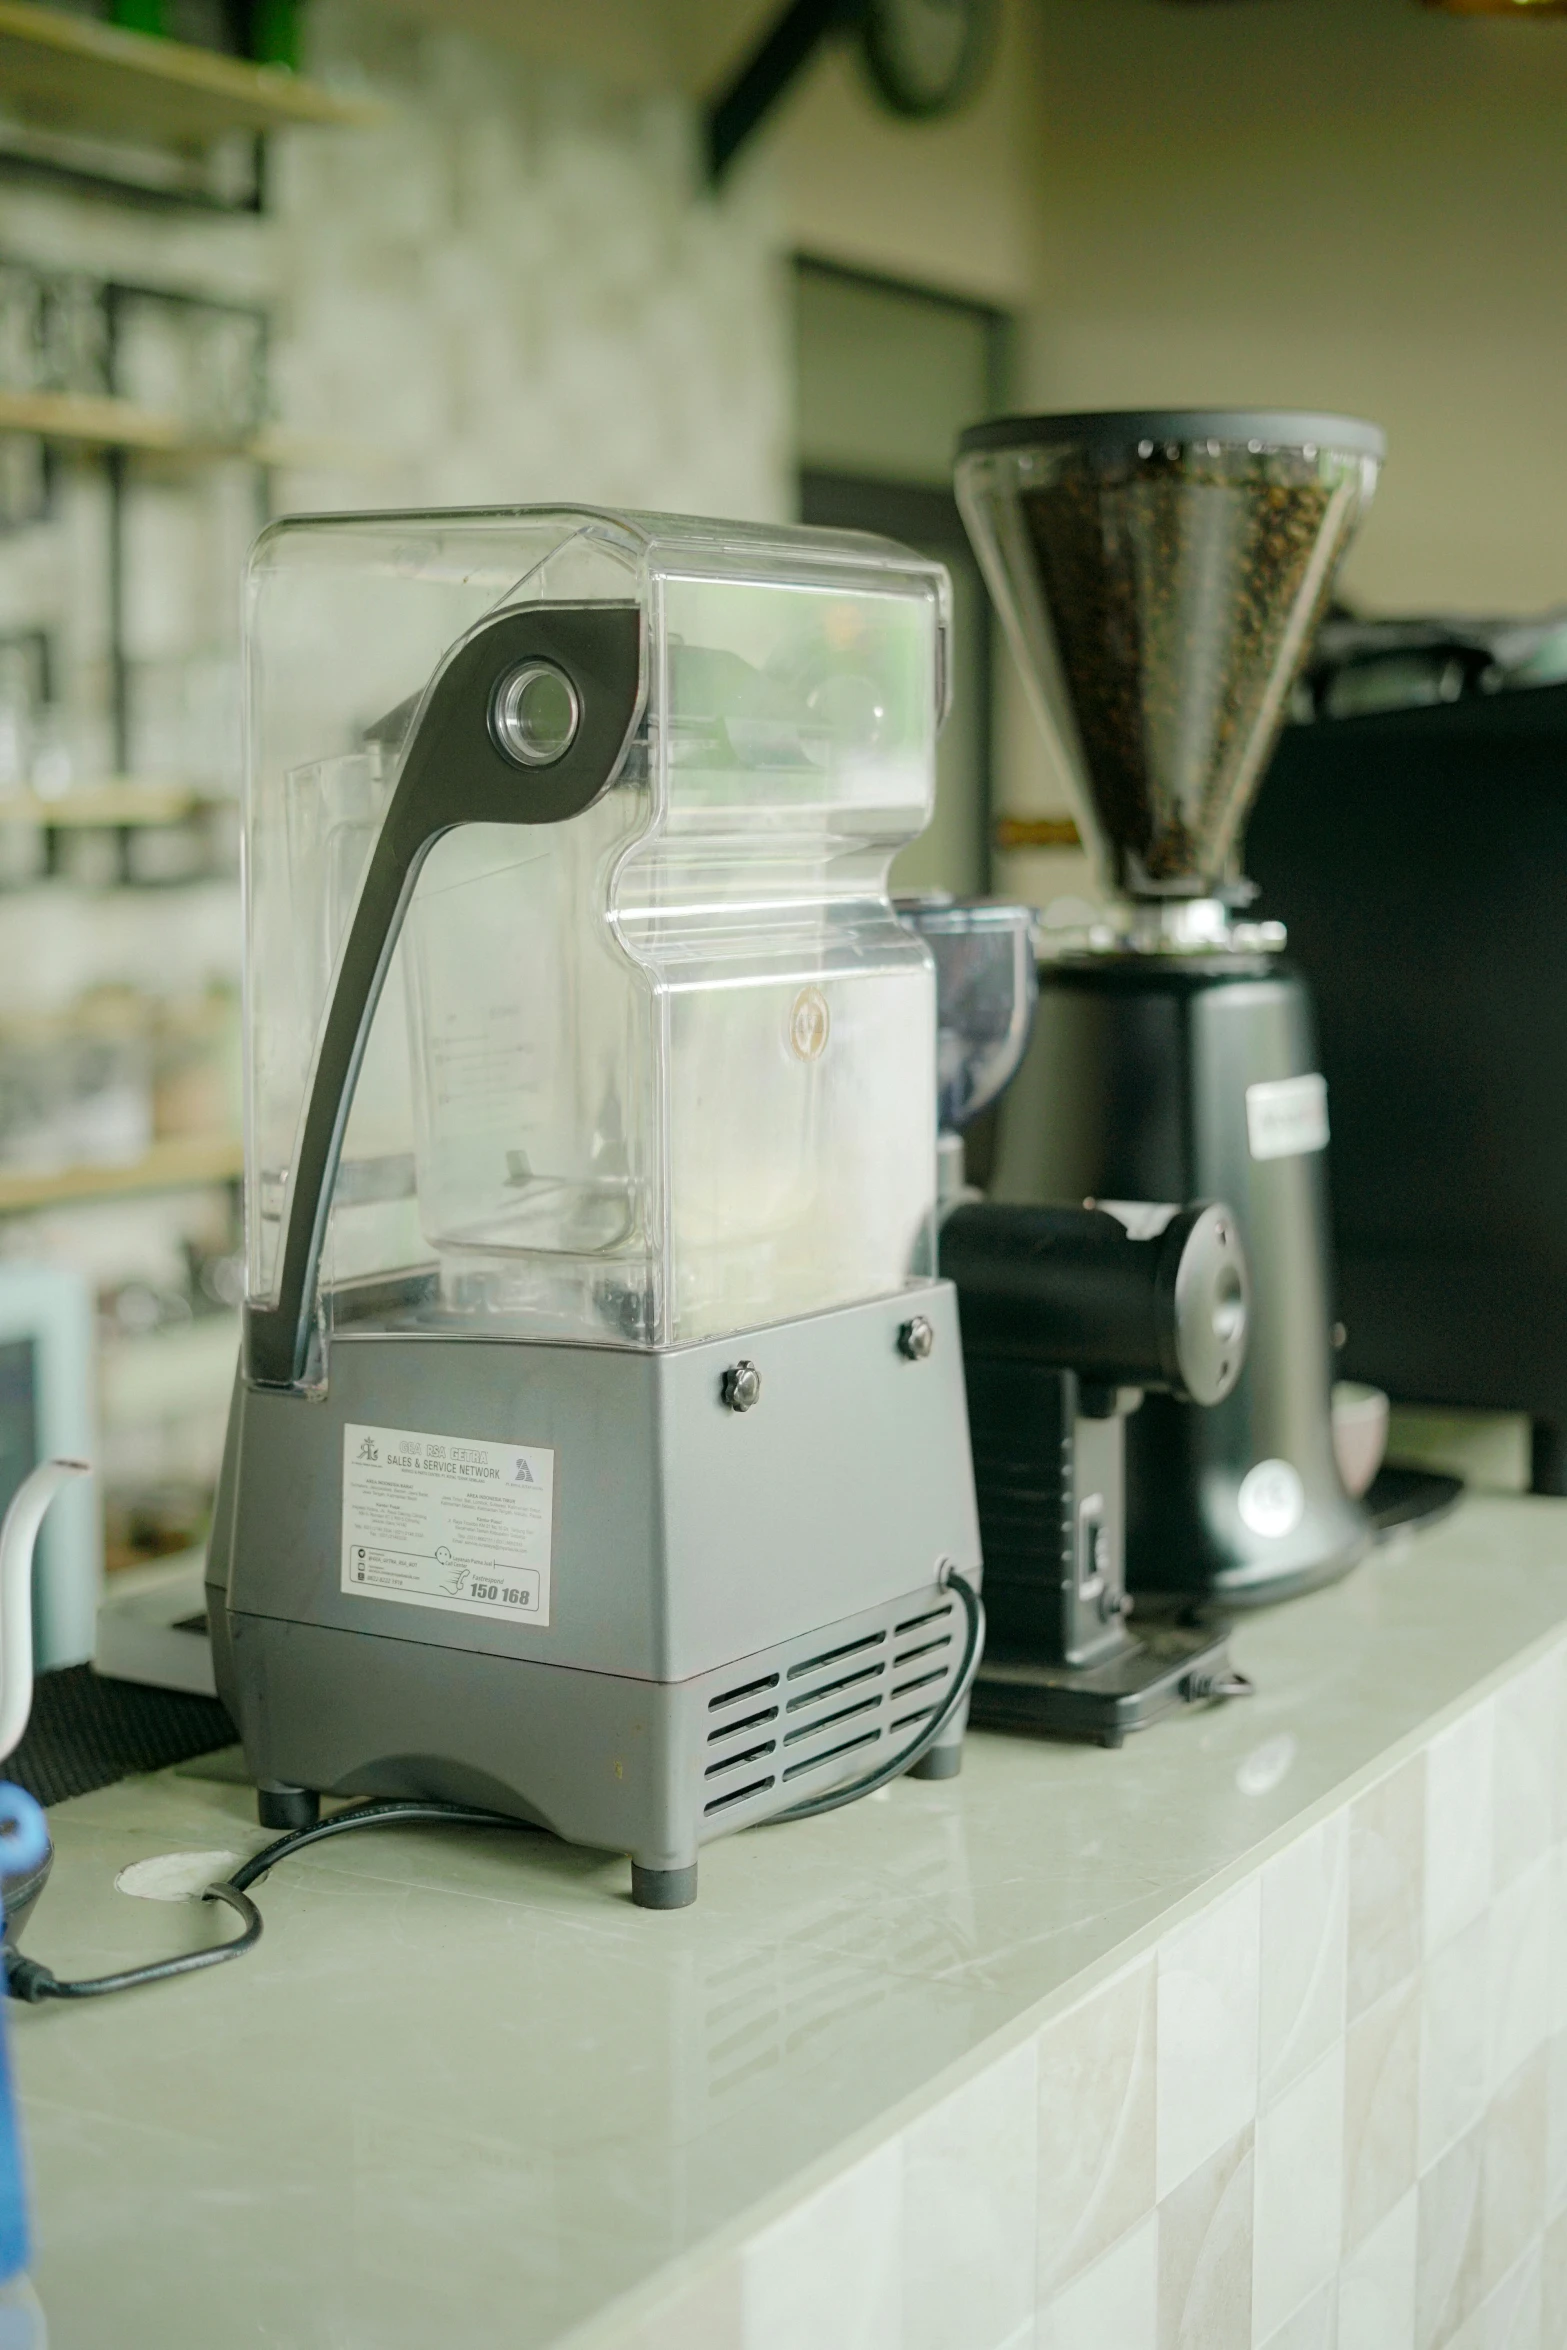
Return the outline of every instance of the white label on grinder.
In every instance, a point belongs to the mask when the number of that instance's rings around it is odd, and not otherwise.
[[[536,1626],[549,1624],[555,1460],[553,1449],[474,1441],[349,1423],[344,1431],[342,1590],[351,1595]]]
[[[1319,1073],[1310,1073],[1287,1079],[1253,1084],[1245,1091],[1249,1152],[1254,1160],[1268,1160],[1320,1151],[1328,1145],[1329,1131],[1326,1081]]]

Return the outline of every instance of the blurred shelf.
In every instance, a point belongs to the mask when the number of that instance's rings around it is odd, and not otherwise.
[[[114,777],[74,786],[54,798],[31,792],[0,794],[0,824],[27,824],[54,829],[144,827],[171,823],[223,803],[216,795],[181,780]]]
[[[998,851],[1078,849],[1082,846],[1079,829],[1071,817],[1034,817],[1002,816],[995,821],[994,844]]]
[[[56,445],[95,449],[118,449],[191,459],[239,459],[262,465],[327,470],[381,470],[398,461],[394,453],[351,441],[297,433],[274,425],[240,438],[202,433],[175,414],[152,410],[116,397],[69,393],[0,391],[0,432],[32,433]]]
[[[98,448],[114,447],[177,452],[191,439],[181,420],[114,397],[68,393],[0,391],[0,430],[33,433],[53,442]]]
[[[186,1137],[155,1144],[145,1157],[129,1164],[80,1166],[39,1173],[0,1170],[0,1215],[235,1180],[242,1172],[243,1150],[239,1137]]]
[[[264,132],[292,126],[348,127],[382,120],[383,109],[368,101],[343,97],[280,68],[259,66],[195,46],[121,29],[21,0],[0,0],[0,100],[24,118],[53,128],[198,146],[230,131]]]

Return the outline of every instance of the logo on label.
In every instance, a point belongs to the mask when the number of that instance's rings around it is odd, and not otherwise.
[[[379,1461],[380,1455],[374,1440],[367,1436],[362,1439],[355,1459],[361,1463],[375,1463]]]
[[[793,1003],[789,1023],[789,1043],[796,1057],[806,1061],[816,1061],[824,1051],[830,1035],[830,1011],[825,997],[819,987],[809,986],[800,991]]]
[[[1279,1539],[1293,1532],[1303,1517],[1305,1496],[1302,1481],[1292,1464],[1276,1457],[1256,1464],[1243,1479],[1236,1498],[1240,1518],[1252,1532],[1264,1538]]]
[[[536,1480],[525,1458],[519,1457],[516,1462],[513,1482],[527,1484],[536,1484]]]

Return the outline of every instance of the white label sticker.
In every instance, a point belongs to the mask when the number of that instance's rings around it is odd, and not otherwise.
[[[1249,1151],[1254,1160],[1267,1160],[1324,1150],[1329,1140],[1326,1080],[1316,1072],[1287,1079],[1253,1084],[1245,1090]]]
[[[542,1627],[550,1622],[554,1473],[553,1449],[480,1442],[349,1423],[344,1431],[342,1590],[347,1594]]]

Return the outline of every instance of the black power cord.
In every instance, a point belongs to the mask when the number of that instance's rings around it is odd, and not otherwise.
[[[30,2004],[50,2000],[85,2000],[207,1969],[233,1959],[257,1944],[263,1929],[261,1914],[245,1893],[228,1881],[207,1888],[201,1899],[223,1903],[243,1918],[245,1931],[226,1943],[99,1977],[62,1981],[46,1966],[7,1943],[3,1954],[6,1992],[13,1998]]]
[[[208,1887],[200,1898],[225,1905],[243,1920],[243,1932],[226,1943],[94,1978],[63,1979],[7,1941],[2,1954],[7,1995],[24,2003],[96,1998],[216,1967],[242,1955],[260,1940],[264,1921],[247,1891],[282,1860],[314,1844],[360,1829],[386,1825],[443,1824],[530,1831],[531,1823],[481,1808],[410,1799],[374,1799],[272,1840],[225,1879]],[[944,1700],[916,1738],[871,1774],[773,1816],[765,1825],[810,1819],[868,1796],[904,1773],[935,1744],[968,1693],[981,1655],[985,1616],[977,1593],[960,1573],[950,1569],[943,1584],[957,1595],[967,1618],[967,1634],[963,1658]]]
[[[349,1808],[311,1827],[276,1838],[234,1871],[230,1878],[209,1886],[200,1898],[225,1904],[246,1922],[243,1933],[226,1943],[96,1978],[61,1980],[46,1966],[7,1943],[3,1953],[5,1988],[10,1996],[26,2003],[98,1997],[222,1965],[255,1946],[263,1932],[263,1920],[247,1890],[279,1861],[316,1842],[360,1828],[431,1823],[526,1829],[530,1823],[475,1808],[413,1800],[379,1799]]]

